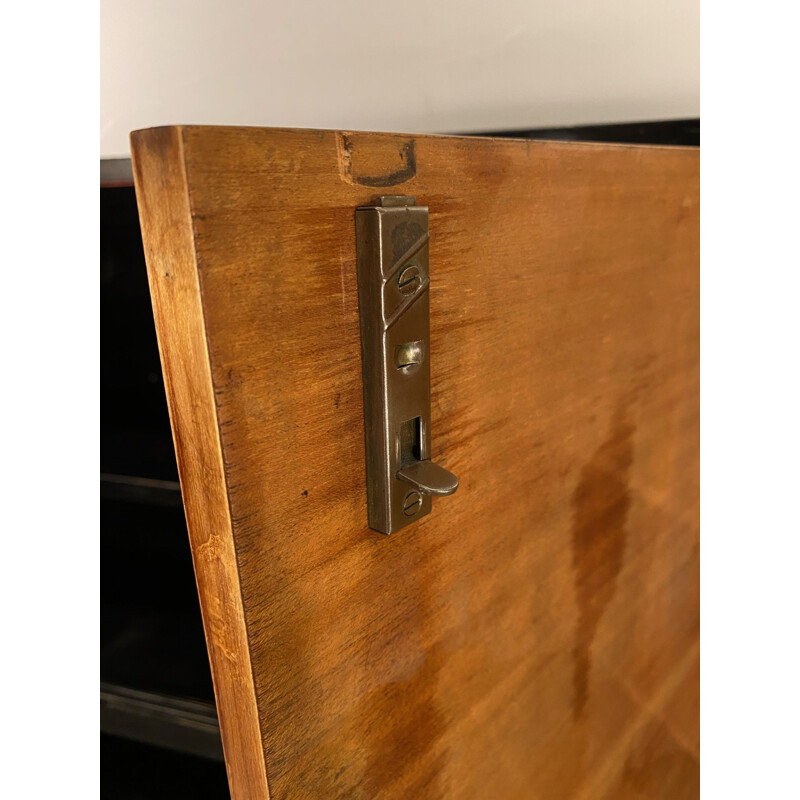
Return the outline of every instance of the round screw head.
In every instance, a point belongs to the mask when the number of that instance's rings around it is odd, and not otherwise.
[[[416,491],[410,491],[405,497],[403,503],[403,510],[405,515],[410,517],[416,515],[421,508],[423,499],[421,494]]]
[[[398,287],[401,293],[405,295],[410,295],[417,291],[422,282],[421,271],[417,265],[411,264],[402,270],[398,277]]]
[[[395,352],[395,359],[397,368],[406,374],[412,374],[424,359],[424,342],[420,340],[405,343],[396,347]]]

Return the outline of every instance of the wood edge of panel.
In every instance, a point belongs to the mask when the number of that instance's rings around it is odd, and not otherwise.
[[[182,132],[201,133],[205,131],[236,133],[267,131],[277,134],[293,134],[301,136],[319,137],[323,135],[332,135],[337,137],[368,136],[391,138],[440,140],[439,139],[461,140],[465,142],[493,142],[499,145],[518,146],[524,142],[527,147],[544,147],[569,150],[582,149],[595,150],[599,148],[618,150],[665,150],[693,156],[699,158],[700,147],[696,145],[622,142],[609,142],[601,140],[575,140],[556,138],[548,139],[485,133],[474,134],[397,131],[371,131],[351,129],[283,127],[279,126],[182,124],[163,128],[151,128],[134,131],[130,137],[162,130],[178,130]]]
[[[158,342],[202,616],[205,631],[232,800],[269,800],[269,789],[230,512],[198,275],[189,194],[184,164],[183,127],[171,126],[135,131],[130,136],[134,180]]]

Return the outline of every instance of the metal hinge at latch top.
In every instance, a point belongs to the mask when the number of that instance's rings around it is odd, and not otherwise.
[[[413,197],[386,196],[356,210],[358,274],[364,392],[368,511],[370,528],[388,535],[431,512],[431,496],[452,494],[458,487],[457,477],[430,459],[430,413],[428,208],[416,205]]]

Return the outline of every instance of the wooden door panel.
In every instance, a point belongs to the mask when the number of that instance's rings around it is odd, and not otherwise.
[[[160,346],[233,798],[616,798],[693,797],[698,794],[699,152],[693,149],[245,128],[174,127],[136,132],[132,137],[134,170]],[[435,501],[431,515],[387,538],[367,526],[362,386],[354,210],[379,194],[412,194],[430,213],[432,457],[461,479],[455,496]]]

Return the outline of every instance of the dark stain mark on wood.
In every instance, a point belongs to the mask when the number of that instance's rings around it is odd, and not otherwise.
[[[574,674],[574,690],[573,713],[575,719],[580,718],[587,702],[591,661],[591,649],[598,625],[616,590],[616,582],[623,563],[627,534],[625,528],[631,501],[628,486],[629,472],[633,459],[632,437],[635,429],[629,418],[629,402],[625,401],[617,407],[606,439],[582,470],[580,480],[573,496],[573,560],[574,582],[579,615],[573,652]]]
[[[231,389],[239,386],[241,382],[241,378],[237,370],[231,368],[227,370],[225,378],[225,384],[227,389]]]
[[[401,143],[395,152],[400,160],[394,162],[395,169],[382,174],[359,174],[358,165],[354,165],[355,147],[353,137],[343,133],[342,138],[344,153],[343,165],[350,178],[354,183],[364,186],[377,188],[394,186],[405,182],[416,176],[415,141],[411,139]]]
[[[302,496],[305,497],[307,497],[309,493],[308,494],[308,490],[303,490],[302,492]]]

